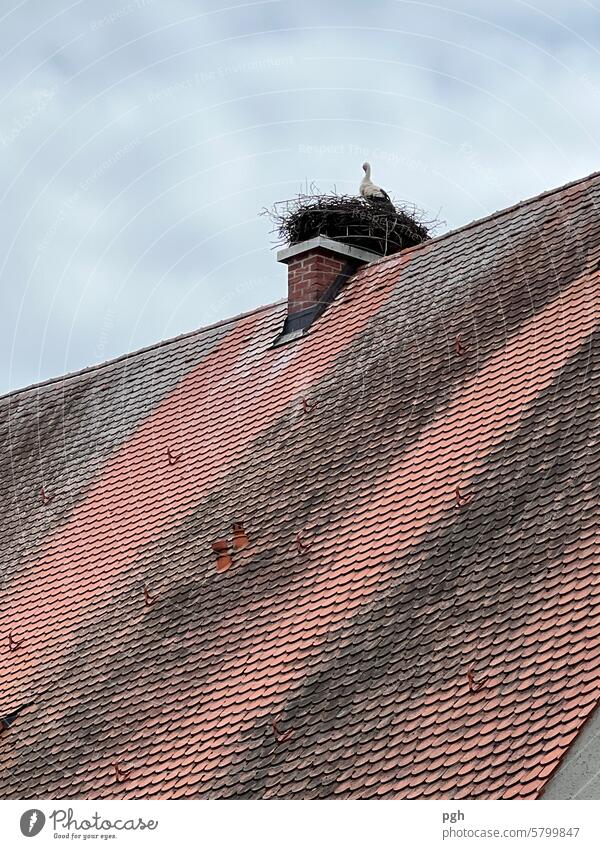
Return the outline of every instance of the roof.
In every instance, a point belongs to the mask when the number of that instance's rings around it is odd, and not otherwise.
[[[600,461],[598,378],[600,367],[600,175],[593,176],[361,269],[304,338],[288,346],[272,347],[286,312],[282,302],[90,370],[6,396],[0,403],[2,550],[0,600],[0,715],[12,718],[0,735],[0,796],[20,798],[271,797],[536,798],[594,709],[600,695],[600,561],[597,487]],[[251,541],[226,572],[218,572],[211,544],[241,518]]]

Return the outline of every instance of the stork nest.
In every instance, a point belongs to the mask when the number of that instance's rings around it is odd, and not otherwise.
[[[422,214],[413,207],[394,205],[393,209],[388,206],[367,201],[361,197],[333,194],[300,194],[294,198],[274,204],[271,208],[262,210],[273,222],[278,245],[294,245],[318,236],[324,236],[354,247],[362,248],[383,255],[389,255],[422,242],[430,238],[430,225],[434,222],[424,222]]]

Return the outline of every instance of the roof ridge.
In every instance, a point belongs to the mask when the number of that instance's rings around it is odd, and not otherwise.
[[[164,347],[187,338],[192,337],[225,325],[234,323],[254,314],[269,310],[286,302],[286,299],[281,299],[269,304],[259,306],[245,312],[195,329],[148,345],[131,352],[127,352],[111,359],[51,378],[0,394],[0,402],[8,398],[43,387],[67,380],[108,367],[118,362],[132,358],[152,350]]]
[[[421,250],[433,244],[437,244],[444,239],[463,232],[487,222],[511,213],[518,209],[528,206],[554,194],[558,194],[575,186],[600,177],[600,171],[595,171],[590,174],[551,189],[546,190],[535,195],[517,202],[509,206],[472,221],[432,238],[375,261],[369,264],[379,264],[393,260],[406,255],[411,252]]]

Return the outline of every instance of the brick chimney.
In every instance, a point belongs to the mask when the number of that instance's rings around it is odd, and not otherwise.
[[[277,260],[288,265],[288,310],[283,330],[275,343],[280,344],[291,341],[305,334],[312,323],[326,308],[333,300],[359,266],[380,258],[380,254],[358,248],[321,236],[308,240],[278,251]]]

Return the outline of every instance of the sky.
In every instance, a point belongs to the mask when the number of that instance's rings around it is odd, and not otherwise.
[[[441,0],[432,3],[401,0],[263,0],[256,2],[177,0],[0,0],[0,394],[82,368],[286,297],[286,268],[276,262],[272,224],[260,211],[314,184],[320,191],[357,192],[365,158],[372,162],[373,178],[398,201],[416,205],[428,218],[439,220],[438,234],[600,169],[600,0],[501,0]]]

